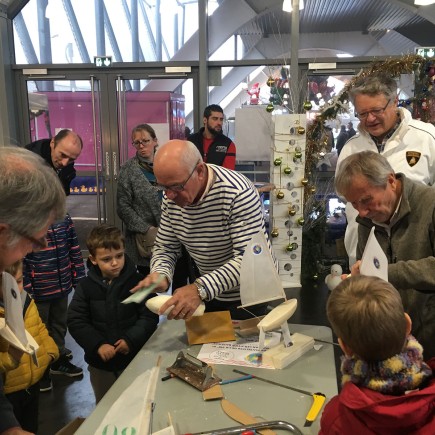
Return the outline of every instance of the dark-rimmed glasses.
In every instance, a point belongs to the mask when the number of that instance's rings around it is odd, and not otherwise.
[[[164,185],[158,184],[155,186],[157,190],[164,191],[169,190],[173,192],[180,192],[184,191],[186,185],[194,173],[200,161],[198,161],[195,165],[192,171],[188,177],[183,183],[170,186],[166,186]]]
[[[389,99],[386,104],[383,108],[369,110],[361,113],[357,113],[356,115],[360,120],[364,120],[369,116],[367,115],[371,114],[376,117],[380,116],[383,114],[390,103],[391,101],[391,99]]]
[[[140,146],[145,146],[152,142],[153,139],[148,139],[144,140],[141,140],[133,141],[132,144],[136,149],[140,148]]]

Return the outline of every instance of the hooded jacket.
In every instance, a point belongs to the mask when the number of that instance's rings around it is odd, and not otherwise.
[[[55,223],[49,227],[46,237],[47,243],[47,248],[37,252],[33,252],[24,257],[23,264],[24,288],[36,302],[43,302],[68,296],[80,279],[85,276],[85,270],[82,256],[76,232],[71,218],[68,213],[63,221]]]
[[[138,352],[155,331],[158,323],[158,316],[150,311],[144,303],[138,304],[134,303],[126,304],[120,303],[130,295],[130,291],[143,277],[136,269],[133,263],[126,254],[124,267],[119,277],[115,279],[109,284],[102,276],[99,268],[88,261],[88,276],[80,281],[76,289],[68,310],[68,327],[71,335],[84,350],[85,354],[84,359],[90,366],[107,371],[119,371],[125,369]],[[124,339],[128,344],[130,351],[127,355],[117,353],[115,357],[105,363],[98,354],[99,347],[104,344],[113,344],[120,339]]]
[[[339,395],[334,397],[325,407],[321,420],[321,427],[319,435],[369,435],[373,434],[386,435],[396,435],[400,434],[415,435],[435,435],[435,381],[433,377],[428,385],[420,390],[416,390],[408,394],[396,396],[383,394],[364,387],[360,387],[350,382],[346,383]],[[433,371],[435,368],[435,358],[428,362]]]
[[[40,317],[35,303],[24,291],[21,296],[26,297],[23,310],[24,324],[26,329],[39,345],[36,355],[39,366],[35,365],[30,355],[26,353],[23,354],[18,365],[14,362],[7,351],[8,345],[2,341],[0,343],[0,372],[5,371],[4,392],[7,394],[26,389],[30,387],[40,380],[50,363],[57,359],[59,355],[58,347],[50,336],[45,326]],[[2,306],[0,313],[4,316],[4,309]]]

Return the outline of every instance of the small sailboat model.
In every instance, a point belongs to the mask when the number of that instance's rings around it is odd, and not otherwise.
[[[297,333],[291,335],[287,321],[295,313],[297,306],[297,299],[286,300],[286,296],[266,239],[263,231],[259,231],[247,244],[242,260],[241,269],[241,280],[240,291],[242,304],[240,308],[247,308],[253,305],[284,299],[284,302],[276,307],[256,324],[259,331],[259,350],[264,349],[265,333],[280,328],[283,336],[283,342],[263,352],[263,363],[270,365],[278,369],[283,368],[298,358],[314,346],[314,338]]]

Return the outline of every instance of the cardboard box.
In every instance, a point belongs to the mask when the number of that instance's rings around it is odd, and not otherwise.
[[[78,429],[85,420],[85,418],[79,417],[77,417],[57,432],[56,433],[55,435],[73,435]]]

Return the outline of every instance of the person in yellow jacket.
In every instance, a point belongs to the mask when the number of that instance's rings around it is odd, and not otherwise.
[[[31,355],[24,353],[20,358],[21,352],[13,348],[4,340],[0,340],[0,372],[3,376],[4,384],[4,391],[7,398],[12,404],[15,416],[23,429],[36,434],[38,429],[39,382],[48,366],[59,357],[59,349],[49,334],[39,315],[35,302],[23,291],[23,283],[22,260],[5,269],[17,280],[23,302],[23,314],[25,327],[39,345],[36,355],[38,362],[38,367],[32,360]],[[3,293],[2,285],[0,285],[0,316],[4,316]]]

